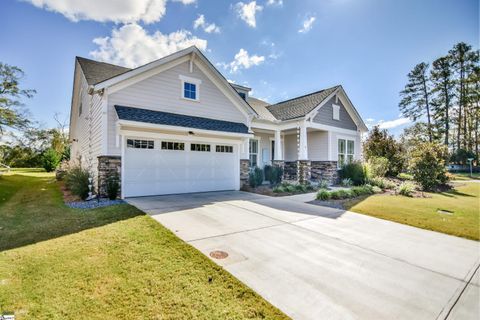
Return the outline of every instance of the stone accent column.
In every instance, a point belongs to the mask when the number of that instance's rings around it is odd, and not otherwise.
[[[311,161],[307,160],[297,160],[297,171],[298,169],[297,178],[299,183],[305,183],[309,181],[311,177]]]
[[[98,156],[98,187],[97,189],[100,196],[107,196],[106,188],[107,178],[115,174],[118,175],[120,187],[119,192],[119,196],[121,193],[121,156]]]
[[[331,184],[334,184],[338,182],[338,176],[337,161],[311,161],[311,179],[316,181],[320,181],[322,180],[326,181]]]
[[[240,188],[241,190],[244,186],[248,186],[249,184],[249,177],[250,167],[250,163],[249,159],[240,159]]]
[[[285,161],[284,164],[284,180],[291,180],[296,181],[297,179],[298,170],[297,169],[297,161]]]

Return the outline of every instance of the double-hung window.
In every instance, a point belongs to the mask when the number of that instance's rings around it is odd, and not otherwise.
[[[250,158],[250,166],[252,167],[256,167],[258,164],[258,140],[254,139],[250,139],[249,144],[249,151],[250,155],[249,160]]]
[[[353,162],[354,158],[354,140],[338,139],[338,167],[342,167],[344,164]]]

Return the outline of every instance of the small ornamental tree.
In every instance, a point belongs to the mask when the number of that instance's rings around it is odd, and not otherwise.
[[[445,146],[437,143],[420,143],[412,153],[412,157],[409,165],[415,181],[426,191],[433,190],[440,185],[445,184],[448,180],[447,173],[446,175],[445,161],[447,150]]]
[[[56,151],[51,148],[48,148],[44,153],[42,157],[42,161],[43,167],[47,172],[51,172],[55,170],[59,164],[61,159],[61,157]]]
[[[403,147],[396,141],[392,135],[389,135],[387,130],[382,130],[376,125],[370,132],[363,145],[364,158],[368,161],[374,157],[385,157],[388,161],[388,169],[386,173],[387,176],[397,176],[403,169],[405,161],[403,154]]]

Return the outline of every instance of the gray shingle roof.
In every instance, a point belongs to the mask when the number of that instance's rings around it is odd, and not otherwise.
[[[310,112],[331,94],[341,86],[336,86],[334,87],[322,90],[302,96],[298,97],[271,105],[266,107],[273,115],[276,119],[281,120],[288,120],[302,117],[306,115]]]
[[[248,133],[248,128],[245,124],[199,117],[177,114],[130,107],[115,105],[115,108],[119,119],[133,121],[156,124],[176,126],[199,129],[238,133]]]
[[[93,85],[103,81],[131,70],[131,69],[107,63],[101,62],[80,57],[76,57],[84,74],[88,84]]]

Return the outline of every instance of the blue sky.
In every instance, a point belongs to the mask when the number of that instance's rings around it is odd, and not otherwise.
[[[328,0],[318,1],[270,0],[251,1],[161,0],[112,0],[108,1],[82,0],[36,0],[34,6],[29,0],[21,1],[8,0],[2,2],[0,13],[0,61],[21,67],[26,73],[25,86],[39,91],[34,98],[25,102],[33,117],[45,126],[54,126],[53,115],[59,111],[65,118],[69,115],[75,55],[98,59],[133,67],[195,43],[227,78],[253,89],[253,95],[273,103],[341,83],[364,119],[372,123],[382,122],[396,134],[409,123],[399,117],[398,94],[405,84],[407,74],[417,62],[432,60],[446,53],[457,42],[464,41],[478,48],[479,5],[477,0],[361,0]]]

